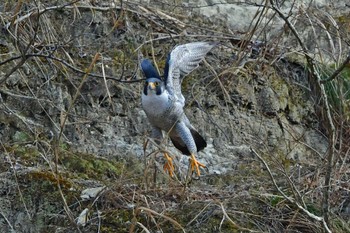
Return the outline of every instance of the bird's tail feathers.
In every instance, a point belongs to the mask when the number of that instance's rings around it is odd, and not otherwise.
[[[197,151],[198,152],[205,148],[207,145],[207,144],[204,138],[194,129],[190,129],[190,131],[195,142],[196,143]],[[180,137],[170,137],[171,140],[175,147],[179,150],[184,154],[187,155],[191,155],[191,154],[186,145]]]
[[[195,129],[192,129],[190,130],[193,137],[195,141],[197,149],[197,152],[202,150],[203,149],[207,146],[207,142],[205,140]]]
[[[182,153],[186,155],[190,155],[191,154],[181,138],[174,138],[170,137],[172,142],[176,148],[182,152]]]

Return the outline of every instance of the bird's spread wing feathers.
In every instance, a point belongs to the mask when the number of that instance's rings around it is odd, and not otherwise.
[[[174,95],[177,99],[179,101],[184,105],[184,98],[181,92],[181,83],[183,78],[197,67],[200,62],[205,56],[217,43],[213,42],[195,42],[182,45],[175,47],[168,57],[166,65],[164,74],[165,78],[166,88],[170,94]]]

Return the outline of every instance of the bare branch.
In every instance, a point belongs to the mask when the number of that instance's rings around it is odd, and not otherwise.
[[[159,213],[151,209],[144,207],[138,207],[137,210],[140,211],[144,211],[154,214],[163,218],[169,221],[174,224],[174,225],[178,227],[184,232],[185,232],[185,230],[178,222],[171,218],[165,215]]]
[[[39,10],[37,8],[31,11],[27,14],[22,16],[16,20],[12,22],[7,23],[4,28],[7,30],[13,25],[17,24],[32,16],[33,15],[38,14],[38,16],[46,12],[46,11],[59,10],[69,6],[76,3],[80,1],[81,0],[75,0],[75,1],[58,6],[54,6],[46,8]]]
[[[349,66],[350,62],[350,50],[346,58],[343,62],[338,68],[338,69],[334,71],[332,75],[326,79],[320,81],[321,83],[322,84],[323,84],[332,80],[338,77],[339,74],[348,66]]]
[[[29,50],[32,45],[34,44],[39,27],[39,21],[40,13],[36,14],[36,24],[34,28],[34,34],[31,38],[25,49],[21,51],[21,56],[18,57],[22,59],[6,74],[5,74],[4,78],[0,80],[0,86],[9,78],[11,74],[12,74],[26,62],[28,58],[25,56]]]
[[[331,231],[328,226],[327,223],[323,217],[316,216],[316,215],[310,212],[302,206],[302,205],[292,198],[286,195],[280,188],[277,184],[275,179],[268,165],[264,159],[252,148],[250,148],[251,152],[262,162],[267,170],[272,182],[274,186],[281,195],[288,201],[293,204],[297,206],[298,210],[299,209],[309,217],[311,217],[310,218],[322,223],[325,229],[328,233],[331,233]]]
[[[23,56],[27,59],[26,60],[31,57],[40,57],[52,60],[57,61],[61,63],[65,66],[76,72],[81,74],[91,76],[89,77],[94,77],[104,79],[108,79],[123,83],[132,83],[144,81],[144,79],[123,80],[109,76],[105,75],[107,76],[92,73],[88,73],[70,64],[66,61],[62,59],[50,55],[38,54],[27,54]],[[22,56],[17,56],[7,59],[6,61],[0,62],[0,66],[11,61],[22,58]],[[2,81],[2,79],[0,82],[1,85]]]
[[[316,67],[315,63],[308,51],[299,34],[295,28],[284,14],[274,5],[274,1],[270,0],[271,5],[273,10],[275,10],[278,14],[285,22],[296,38],[303,51],[308,64],[308,68],[309,68],[312,75],[313,80],[317,85],[318,90],[323,98],[323,103],[325,110],[326,115],[326,119],[328,124],[329,149],[327,159],[327,166],[325,178],[324,198],[323,202],[323,206],[324,218],[327,223],[329,223],[329,211],[330,207],[329,200],[331,189],[331,181],[333,166],[333,162],[335,151],[335,127],[333,121],[329,103],[328,99],[323,83],[321,83],[321,79]],[[334,77],[335,78],[337,74],[335,74]]]

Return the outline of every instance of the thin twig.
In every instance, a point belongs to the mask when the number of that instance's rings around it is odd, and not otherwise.
[[[76,92],[65,114],[65,116],[62,122],[61,123],[61,127],[58,139],[58,142],[60,142],[61,137],[63,133],[64,127],[69,114],[73,107],[75,103],[75,102],[80,94],[80,91],[84,83],[88,76],[88,75],[93,68],[100,56],[100,54],[98,53],[96,53],[90,65],[87,70],[85,75],[80,83],[79,87],[78,87]]]
[[[64,60],[50,55],[38,54],[27,54],[25,55],[24,55],[26,58],[27,59],[31,57],[39,57],[46,58],[52,60],[57,61],[61,63],[72,70],[78,73],[92,77],[103,78],[112,80],[123,83],[132,83],[144,81],[144,79],[123,80],[108,76],[100,75],[92,73],[88,73],[75,67]],[[0,62],[0,66],[3,65],[8,62],[18,59],[19,59],[23,56],[16,56],[8,59],[6,61]],[[1,80],[0,83],[1,85]]]
[[[110,106],[112,107],[113,112],[115,112],[114,104],[113,103],[110,92],[108,86],[106,77],[105,72],[105,68],[103,67],[105,67],[103,62],[103,58],[102,57],[102,62],[101,66],[102,70],[102,74],[104,82],[106,89],[107,94]]]
[[[24,50],[21,51],[21,55],[18,57],[22,59],[6,74],[5,75],[0,81],[0,86],[18,69],[26,62],[28,58],[26,55],[30,48],[34,43],[36,38],[39,27],[39,23],[40,13],[39,13],[37,14],[36,15],[36,24],[33,30],[34,30],[34,33],[30,40],[24,49]]]
[[[308,51],[299,34],[295,28],[290,22],[286,16],[274,5],[274,1],[270,0],[271,5],[273,10],[277,12],[279,16],[283,19],[296,38],[303,51],[308,64],[308,67],[311,73],[311,76],[318,86],[318,90],[323,98],[323,104],[325,108],[326,118],[328,122],[328,132],[329,148],[327,158],[327,162],[325,178],[324,193],[323,204],[322,202],[325,225],[324,223],[325,228],[329,230],[327,224],[329,224],[329,215],[330,205],[329,201],[331,189],[331,181],[333,169],[333,163],[335,152],[335,127],[333,121],[329,103],[327,95],[325,91],[324,85],[321,81],[321,79],[316,67],[315,63]],[[344,66],[349,62],[350,58],[350,53],[348,58],[343,62]],[[336,72],[330,77],[334,78],[339,74]],[[337,69],[340,74],[341,69]]]
[[[0,213],[10,227],[11,228],[11,232],[16,232],[14,228],[11,223],[2,211],[0,209]]]
[[[46,12],[46,11],[59,10],[60,10],[67,7],[80,1],[81,0],[75,0],[75,1],[68,3],[62,5],[49,7],[39,10],[36,8],[25,15],[24,15],[12,22],[12,21],[8,23],[5,25],[5,29],[7,30],[13,25],[15,25],[25,20],[33,15],[37,14],[40,15]]]
[[[327,223],[323,217],[320,217],[310,212],[294,199],[286,195],[280,188],[277,184],[275,179],[270,169],[270,168],[264,159],[252,148],[250,148],[251,152],[263,163],[272,181],[274,186],[281,195],[288,201],[293,204],[297,206],[298,210],[299,209],[309,217],[311,217],[310,218],[322,223],[325,229],[328,233],[331,233],[331,231],[328,226]]]
[[[232,224],[233,224],[234,228],[237,228],[235,229],[242,231],[255,232],[259,232],[261,231],[257,231],[246,228],[241,227],[230,218],[227,213],[225,209],[225,208],[222,203],[219,203],[225,218]]]
[[[75,103],[75,102],[80,94],[80,91],[84,83],[88,76],[88,74],[93,68],[100,56],[100,54],[96,53],[90,65],[87,70],[87,74],[83,77],[77,90],[70,104],[70,105],[65,113],[63,120],[61,122],[59,135],[56,142],[57,143],[54,148],[56,163],[56,168],[55,175],[56,173],[57,184],[59,191],[59,192],[64,203],[64,209],[70,221],[75,224],[73,214],[70,209],[68,205],[65,197],[62,191],[58,176],[59,175],[58,170],[59,154],[58,147],[62,137],[64,128],[65,128],[65,124],[67,120],[68,116],[72,109]],[[77,226],[77,229],[80,233],[80,230]]]
[[[169,221],[178,227],[184,232],[185,232],[185,230],[178,222],[171,218],[165,215],[159,213],[151,209],[144,207],[138,207],[137,210],[141,211],[145,211],[156,215],[161,217]]]
[[[334,71],[332,75],[326,79],[320,80],[320,83],[323,84],[332,80],[338,77],[339,74],[348,66],[349,66],[350,62],[350,50],[346,58],[343,62],[338,68],[338,69]]]
[[[9,158],[9,162],[11,167],[12,168],[14,173],[13,173],[16,184],[17,189],[21,200],[27,215],[30,221],[32,218],[28,209],[21,189],[19,185],[18,177],[17,172],[15,166],[12,161],[11,158]],[[5,153],[8,157],[10,157],[9,154],[4,144],[0,141],[1,146],[3,149]],[[10,226],[12,227],[11,224]]]
[[[140,226],[146,233],[150,233],[150,232],[142,223],[138,222],[135,223]]]
[[[201,210],[191,221],[186,224],[186,226],[188,226],[192,224],[192,222],[194,222],[201,214],[202,216],[202,214],[206,208],[212,204],[213,203],[208,203],[205,207],[201,209]]]

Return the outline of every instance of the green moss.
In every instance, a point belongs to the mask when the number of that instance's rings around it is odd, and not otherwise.
[[[60,174],[56,175],[51,171],[39,170],[35,170],[30,172],[22,174],[18,176],[19,184],[22,196],[18,195],[19,202],[17,203],[22,203],[22,200],[26,205],[37,206],[45,206],[45,212],[51,211],[56,212],[61,210],[63,201],[61,191],[65,199],[68,204],[76,202],[80,195],[80,189],[68,178],[64,175]],[[59,189],[58,184],[60,184],[61,189]],[[20,199],[23,198],[24,200]]]
[[[15,142],[26,142],[30,140],[30,136],[26,133],[24,132],[16,131],[16,133],[12,136],[12,140]]]
[[[285,201],[285,199],[281,196],[272,196],[270,200],[270,202],[271,206],[275,207],[279,205],[280,203]]]
[[[32,165],[42,160],[42,158],[36,146],[31,145],[15,144],[16,145],[9,146],[5,146],[7,152],[13,155],[14,155],[15,158],[20,160],[22,164],[27,165]]]
[[[61,143],[59,149],[60,153],[59,158],[60,163],[67,169],[66,174],[69,174],[69,178],[91,179],[95,179],[102,181],[112,178],[113,180],[118,177],[124,172],[127,172],[124,161],[108,160],[103,158],[88,154],[76,153],[71,153],[64,148],[69,148],[67,144]],[[29,166],[33,166],[36,164],[40,164],[44,162],[44,160],[50,160],[50,158],[45,159],[36,146],[30,145],[17,144],[15,145],[5,145],[6,152],[14,156],[15,158],[20,160],[22,164]],[[39,174],[32,174],[34,178],[42,177],[42,178],[52,182],[57,178],[52,177],[52,173],[48,172],[42,172]]]
[[[306,203],[307,210],[312,213],[318,216],[322,216],[322,211],[319,206],[316,206],[316,205],[312,203],[308,203],[307,205]]]
[[[63,187],[68,189],[71,188],[72,188],[73,184],[66,178],[61,174],[54,174],[53,172],[47,171],[34,171],[30,173],[29,172],[29,176],[32,181],[39,181],[41,182],[43,187],[51,188],[54,186],[56,186],[59,184]]]
[[[0,54],[5,54],[9,53],[10,49],[9,50],[8,46],[1,44],[0,45]]]
[[[112,69],[114,69],[116,71],[126,69],[133,69],[137,63],[135,63],[135,59],[137,59],[137,53],[135,53],[134,43],[126,43],[122,50],[118,49],[113,50],[110,52],[110,56],[113,57]]]
[[[64,154],[61,158],[61,163],[69,170],[73,172],[80,178],[92,178],[100,180],[104,180],[106,178],[114,178],[119,177],[123,170],[124,164],[120,162],[115,161],[111,161],[91,155],[87,154]]]
[[[120,209],[115,209],[117,210],[107,211],[105,214],[103,220],[102,218],[101,227],[101,231],[102,233],[123,232],[129,232],[130,225],[133,218],[133,212],[132,210]]]
[[[65,143],[60,143],[60,149],[64,150],[68,150],[69,148],[69,144]]]

